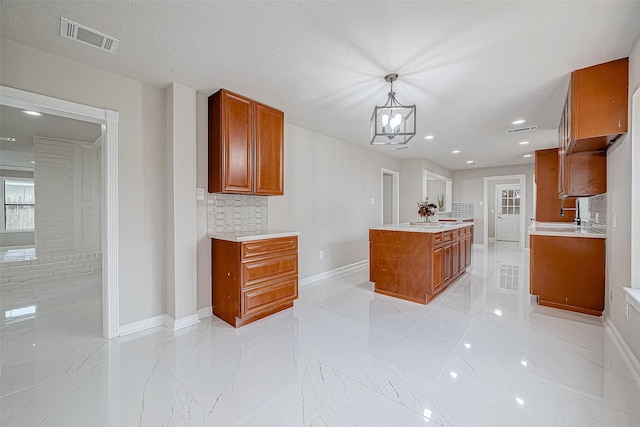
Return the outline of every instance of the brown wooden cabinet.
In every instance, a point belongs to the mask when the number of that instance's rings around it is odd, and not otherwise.
[[[579,152],[606,151],[607,147],[627,132],[628,122],[628,57],[617,60],[577,70],[572,73],[569,93],[567,98],[569,111],[567,116],[569,142],[566,153],[568,155]]]
[[[437,233],[426,233],[407,231],[380,230],[370,229],[370,281],[375,282],[375,292],[424,304],[432,300],[463,274],[471,264],[471,249],[472,225]]]
[[[552,148],[554,149],[540,150],[535,151],[535,162],[536,206],[535,217],[536,221],[545,222],[571,222],[575,216],[573,211],[560,217],[561,200],[559,196],[559,181],[558,177],[559,171],[559,163],[558,148]],[[565,202],[565,208],[575,208],[575,200],[572,199]]]
[[[604,309],[605,269],[605,239],[596,238],[530,235],[530,294],[538,296],[538,303],[542,305],[588,314],[600,316]]]
[[[243,242],[236,242],[212,238],[212,303],[214,316],[215,315],[236,328],[292,306],[298,294],[298,236],[293,236]]]
[[[222,89],[209,97],[209,192],[217,192],[239,194],[284,195],[284,116],[282,112],[237,94]]]

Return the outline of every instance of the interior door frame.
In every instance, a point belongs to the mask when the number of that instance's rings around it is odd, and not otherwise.
[[[384,175],[392,175],[392,185],[393,189],[392,200],[392,224],[399,224],[399,172],[390,169],[382,168],[381,171],[381,197],[380,201],[381,209],[380,213],[381,215],[381,225],[384,225]]]
[[[98,108],[0,85],[0,104],[78,120],[100,124],[102,129],[103,148],[102,153],[102,201],[102,278],[103,334],[105,338],[109,339],[119,336],[118,228],[118,127],[119,115],[118,111]]]
[[[496,184],[495,197],[495,204],[494,204],[496,212],[494,218],[494,233],[495,231],[494,241],[498,241],[497,235],[498,233],[498,220],[500,213],[498,213],[498,207],[499,203],[498,201],[502,198],[498,196],[499,191],[498,188],[501,187],[507,187],[512,186],[510,187],[516,188],[521,191],[519,184],[515,184]],[[520,206],[520,215],[522,215],[522,207]],[[523,231],[519,229],[519,235]],[[522,201],[522,194],[521,196],[521,203]]]
[[[488,214],[488,187],[489,181],[506,180],[513,180],[518,179],[520,184],[521,204],[521,210],[519,230],[520,231],[519,242],[520,250],[525,250],[525,240],[526,232],[525,228],[526,204],[526,174],[516,174],[514,175],[492,176],[485,176],[484,179],[483,216],[483,243],[487,248],[488,242],[488,220],[487,222]]]

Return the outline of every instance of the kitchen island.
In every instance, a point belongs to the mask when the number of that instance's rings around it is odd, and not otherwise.
[[[473,232],[473,224],[468,222],[462,223],[428,223],[415,225],[403,224],[388,226],[374,227],[369,230],[370,252],[370,281],[375,283],[375,292],[423,304],[427,304],[463,274],[471,264],[471,248]]]

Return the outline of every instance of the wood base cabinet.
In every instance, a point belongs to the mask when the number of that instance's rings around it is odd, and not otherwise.
[[[212,239],[212,303],[214,315],[235,327],[245,325],[274,313],[293,306],[293,301],[298,297],[298,236],[292,236],[244,242],[235,242],[217,239]]]
[[[601,316],[604,309],[605,277],[605,239],[591,238],[530,235],[530,294],[538,296],[538,301],[540,305],[548,306],[592,315]]]
[[[472,226],[466,226],[454,230],[432,233],[372,229],[369,233],[370,243],[370,281],[375,282],[375,292],[423,304],[427,304],[463,274],[471,264],[471,254]]]

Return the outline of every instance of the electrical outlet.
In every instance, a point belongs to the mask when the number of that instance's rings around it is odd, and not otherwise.
[[[625,301],[624,309],[625,317],[628,322],[629,319],[629,303]]]
[[[373,205],[375,204],[375,198],[371,197],[373,198],[370,198],[370,204]]]
[[[324,259],[324,255],[323,251],[320,251],[319,255],[319,259],[322,260]]]
[[[595,223],[599,223],[599,213],[596,212],[595,215]]]
[[[614,213],[612,216],[612,227],[615,228],[617,227],[617,215]]]
[[[613,301],[613,293],[611,289],[610,292],[610,301]]]

